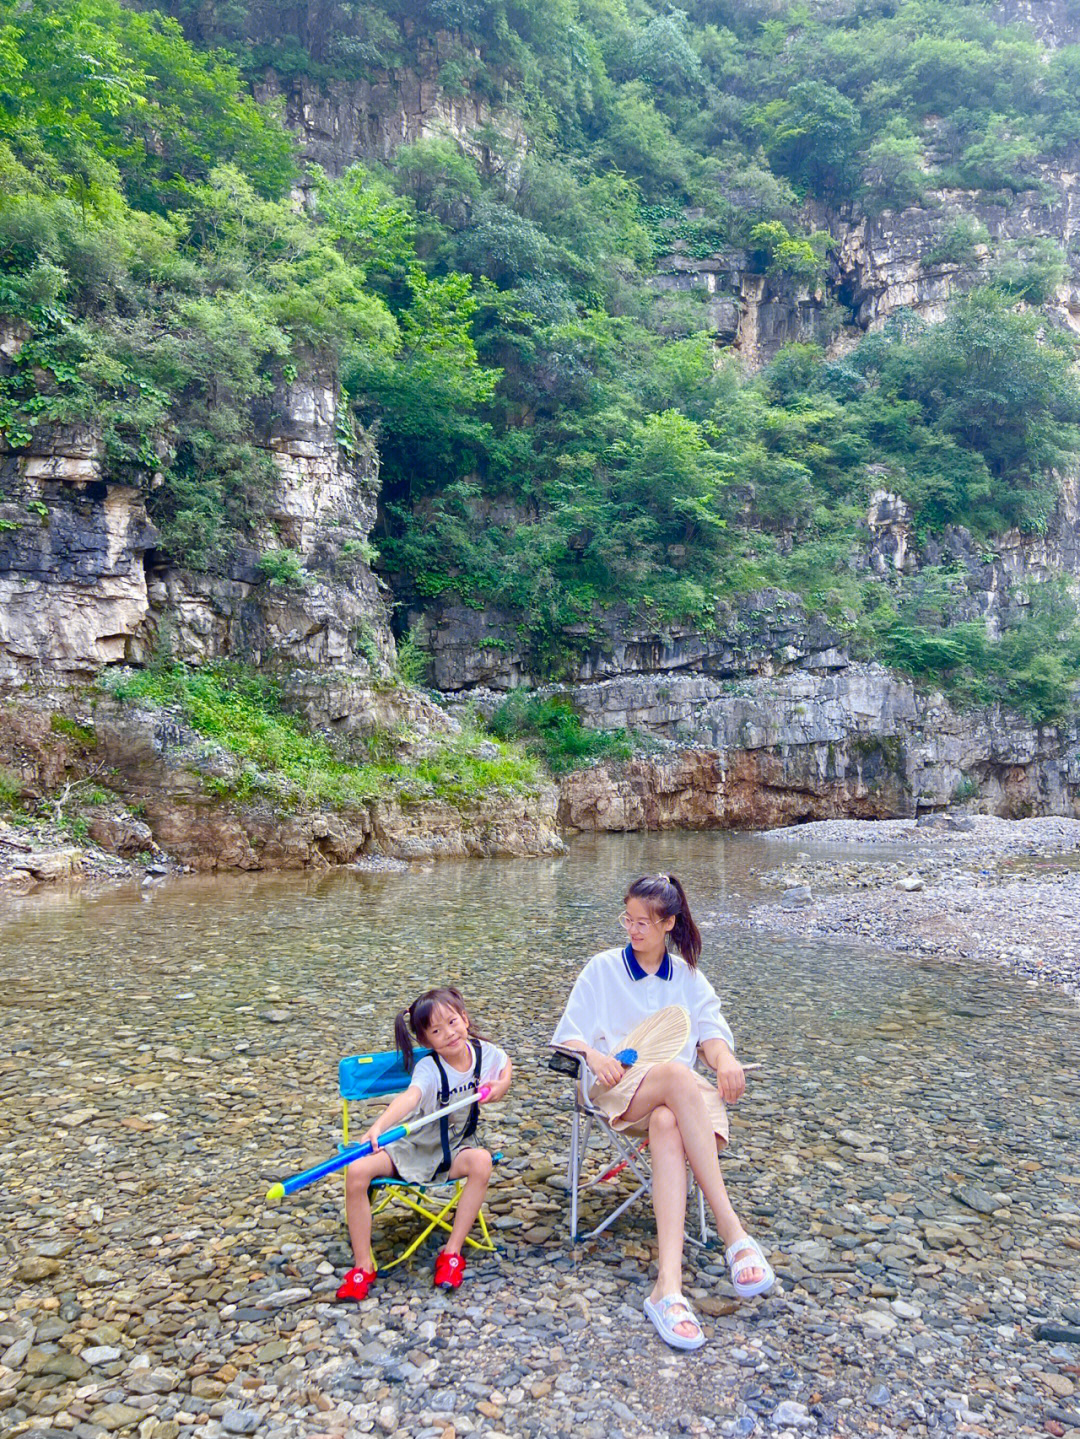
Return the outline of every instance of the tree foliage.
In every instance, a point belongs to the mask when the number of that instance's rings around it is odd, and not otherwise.
[[[1077,451],[1080,420],[1071,343],[1036,314],[1072,261],[1047,246],[994,245],[984,229],[942,213],[927,262],[992,279],[931,327],[904,316],[836,360],[814,345],[790,346],[756,377],[719,352],[705,292],[672,289],[685,260],[737,248],[782,294],[824,285],[838,215],[915,205],[944,182],[981,190],[1005,205],[1080,136],[1079,50],[1044,51],[1025,28],[998,24],[981,0],[866,0],[836,10],[749,0],[688,0],[678,8],[604,0],[310,0],[282,16],[270,0],[173,0],[168,20],[150,6],[106,0],[0,0],[0,307],[23,325],[20,351],[0,369],[0,432],[17,447],[41,424],[91,420],[102,427],[112,472],[146,485],[166,545],[189,563],[218,568],[263,525],[272,470],[251,418],[287,378],[316,363],[339,379],[345,436],[356,418],[377,434],[384,480],[378,551],[399,597],[421,605],[437,597],[502,608],[551,673],[605,606],[709,628],[726,600],[762,585],[789,586],[863,648],[919,672],[964,676],[1009,695],[1005,653],[1049,716],[1076,669],[1059,609],[1041,623],[1042,652],[1028,654],[1011,630],[995,650],[899,580],[890,589],[858,573],[859,521],[871,492],[884,486],[903,496],[924,539],[961,525],[987,545],[1004,529],[1043,530],[1056,500],[1056,470]],[[468,141],[429,135],[339,177],[301,166],[278,116],[252,101],[243,77],[374,78],[432,63],[443,95],[477,99],[493,119]],[[286,578],[285,544],[259,542]]]

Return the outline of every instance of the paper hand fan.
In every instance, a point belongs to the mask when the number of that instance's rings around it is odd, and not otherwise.
[[[675,1059],[682,1051],[690,1035],[691,1022],[689,1013],[680,1006],[672,1005],[658,1011],[644,1020],[627,1035],[615,1057],[629,1065],[636,1063],[664,1063]]]

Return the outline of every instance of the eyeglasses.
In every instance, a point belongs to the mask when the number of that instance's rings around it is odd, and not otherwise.
[[[658,926],[659,921],[653,918],[641,919],[633,919],[625,910],[619,917],[619,922],[626,932],[630,933],[636,930],[652,929]]]

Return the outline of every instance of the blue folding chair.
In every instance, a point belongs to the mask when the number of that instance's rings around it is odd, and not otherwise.
[[[373,1218],[392,1206],[403,1208],[420,1217],[423,1226],[418,1236],[390,1261],[381,1265],[381,1269],[390,1269],[411,1256],[437,1227],[449,1233],[452,1227],[452,1216],[460,1199],[465,1180],[441,1179],[422,1184],[396,1178],[378,1178],[371,1181]],[[349,1143],[349,1102],[389,1098],[407,1088],[413,1080],[402,1064],[400,1053],[395,1050],[342,1058],[339,1064],[339,1090],[342,1103],[342,1149]],[[494,1252],[495,1247],[482,1208],[478,1220],[482,1237],[479,1241],[468,1235],[465,1243],[476,1251]],[[430,1050],[417,1048],[414,1052],[414,1062],[428,1054]]]

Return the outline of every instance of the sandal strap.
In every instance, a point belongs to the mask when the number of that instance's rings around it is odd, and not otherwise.
[[[764,1269],[767,1264],[764,1254],[758,1241],[750,1236],[745,1236],[732,1244],[725,1252],[725,1257],[733,1277],[748,1270],[757,1268]]]
[[[683,1323],[692,1323],[701,1333],[701,1326],[690,1305],[681,1294],[675,1293],[664,1297],[657,1301],[655,1307],[660,1311],[665,1323],[673,1328],[677,1325]],[[682,1310],[682,1318],[673,1314],[672,1310]]]

